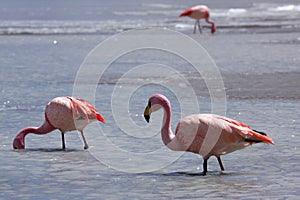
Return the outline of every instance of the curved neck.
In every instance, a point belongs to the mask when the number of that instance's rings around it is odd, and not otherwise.
[[[164,110],[164,115],[163,122],[161,130],[161,136],[164,144],[167,145],[171,142],[175,135],[173,133],[171,129],[170,122],[171,124],[171,113],[172,115],[171,107],[169,102],[164,102],[162,105],[162,106]]]
[[[39,127],[28,127],[24,129],[15,137],[14,142],[13,144],[14,148],[23,148],[25,147],[25,143],[24,140],[26,135],[30,133],[39,134],[46,134],[56,129],[57,128],[53,127],[47,120]]]
[[[215,22],[214,24],[214,21],[210,20],[210,18],[206,18],[206,22],[214,26]]]
[[[211,27],[211,31],[213,34],[216,30],[215,24],[214,21],[213,21],[208,18],[206,18],[206,22],[212,25]]]
[[[51,125],[48,121],[47,119],[40,127],[29,127],[22,130],[20,134],[23,133],[25,137],[28,133],[41,134],[46,134],[56,129],[56,128]]]

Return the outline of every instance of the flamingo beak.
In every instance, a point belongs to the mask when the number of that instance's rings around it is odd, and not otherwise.
[[[151,107],[148,105],[145,109],[144,113],[144,117],[147,122],[149,123],[151,112]]]

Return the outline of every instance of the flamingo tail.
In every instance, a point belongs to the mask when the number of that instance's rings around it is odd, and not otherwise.
[[[227,122],[230,127],[236,130],[239,134],[245,138],[245,141],[249,142],[253,142],[257,143],[259,142],[263,142],[271,144],[274,144],[273,140],[269,137],[268,138],[267,134],[261,131],[258,131],[253,129],[247,125],[241,122],[225,117],[221,117],[219,116],[218,118],[223,120]]]
[[[105,119],[98,113],[97,112],[96,116],[99,122],[100,121],[102,122],[105,123]]]
[[[232,126],[230,127],[234,129],[244,137],[245,137],[245,141],[250,142],[256,142],[254,143],[264,142],[270,144],[274,144],[273,140],[269,137],[263,132],[254,130],[252,129],[236,127],[237,126]]]
[[[257,143],[259,142],[263,142],[271,144],[274,144],[273,140],[269,137],[268,137],[266,133],[260,131],[254,130],[253,129],[249,132],[252,132],[249,134],[253,136],[251,138],[247,138],[246,141],[248,140],[252,140],[252,141]]]
[[[182,12],[179,16],[179,17],[188,16],[192,13],[192,10],[190,9],[185,10],[183,13]]]

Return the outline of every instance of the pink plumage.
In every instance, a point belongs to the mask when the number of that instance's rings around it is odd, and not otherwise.
[[[164,96],[160,94],[157,94],[150,97],[149,101],[144,113],[144,117],[148,123],[149,121],[151,113],[156,111],[162,107],[164,110],[164,117],[163,121],[164,123],[161,132],[162,140],[165,145],[172,150],[177,151],[186,151],[199,154],[204,158],[203,167],[203,174],[205,175],[207,171],[207,160],[212,156],[216,156],[218,160],[222,172],[224,169],[220,156],[243,148],[256,143],[262,142],[272,144],[275,142],[263,132],[253,130],[248,126],[241,122],[229,118],[211,114],[196,114],[187,116],[180,120],[176,128],[175,135],[171,130],[170,126],[171,116],[171,106],[169,100]]]
[[[39,134],[46,134],[58,128],[61,132],[62,138],[62,148],[65,149],[65,144],[64,135],[67,131],[71,131],[76,130],[80,131],[83,139],[84,144],[84,148],[87,149],[88,147],[86,140],[83,133],[83,129],[90,123],[98,120],[105,123],[104,119],[94,107],[83,99],[72,97],[56,97],[47,104],[45,111],[45,120],[43,124],[39,127],[28,127],[22,130],[15,138],[13,144],[14,149],[25,149],[25,136],[30,133]]]
[[[205,5],[199,5],[192,7],[186,10],[178,16],[181,17],[187,16],[189,17],[196,20],[194,27],[194,33],[196,33],[196,27],[197,25],[200,32],[201,34],[202,30],[200,24],[200,20],[203,19],[205,19],[207,23],[211,24],[211,32],[212,34],[215,33],[216,29],[215,22],[211,20],[210,19],[210,12],[209,8]]]

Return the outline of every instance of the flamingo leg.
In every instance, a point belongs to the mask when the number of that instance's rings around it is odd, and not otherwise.
[[[207,171],[207,164],[208,158],[207,158],[203,160],[203,170],[202,175],[206,175]]]
[[[193,34],[197,33],[196,32],[196,31],[198,20],[195,21],[195,22]]]
[[[81,133],[84,144],[84,149],[88,149],[89,147],[86,141],[85,137],[82,130],[81,132],[80,130],[80,134]]]
[[[64,134],[66,133],[62,132],[61,131],[62,141],[62,149],[65,149],[65,139]]]
[[[220,156],[216,156],[221,169],[221,171],[224,171],[224,167],[221,160]]]
[[[200,20],[197,20],[197,22],[198,28],[200,33],[202,34],[202,28],[200,24]]]

